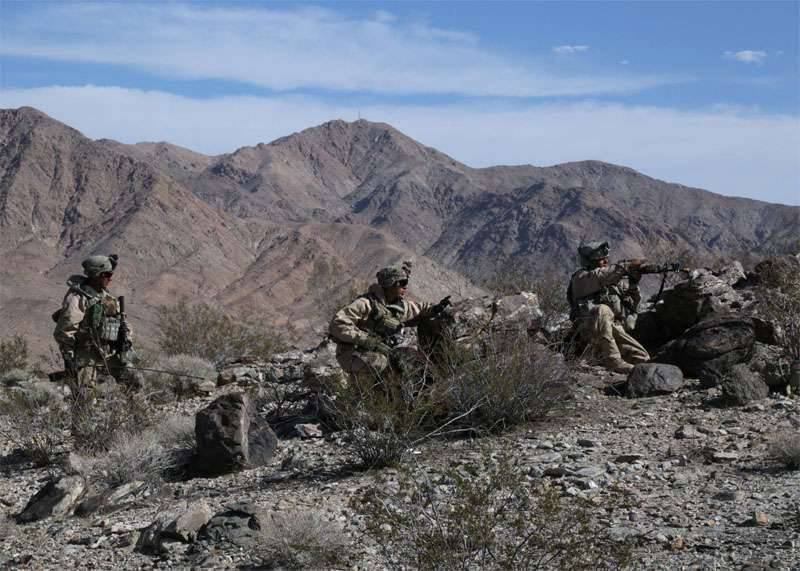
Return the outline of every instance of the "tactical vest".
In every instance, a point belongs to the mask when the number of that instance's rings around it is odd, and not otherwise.
[[[79,324],[77,341],[90,341],[108,343],[117,341],[121,322],[117,309],[117,301],[110,295],[94,295],[84,289],[79,285],[70,285],[70,291],[79,295],[86,299],[86,307],[83,318]],[[57,323],[64,311],[63,306],[51,315],[52,319]]]
[[[623,296],[620,288],[616,285],[612,285],[604,287],[596,292],[575,300],[572,289],[572,281],[577,274],[585,270],[582,268],[572,274],[569,285],[567,289],[567,299],[571,307],[570,318],[572,321],[588,313],[595,305],[605,305],[611,308],[616,318],[624,320],[627,316],[630,308],[623,303]]]
[[[403,326],[402,319],[406,312],[405,301],[401,299],[392,304],[387,304],[373,294],[369,293],[359,297],[370,300],[372,308],[365,322],[363,327],[369,331],[379,336],[386,341],[392,341],[395,336],[401,332]]]

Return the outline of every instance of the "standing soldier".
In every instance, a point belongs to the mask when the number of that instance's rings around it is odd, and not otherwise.
[[[98,369],[113,376],[117,381],[139,389],[141,380],[137,373],[128,367],[127,352],[130,348],[121,346],[120,340],[126,340],[129,344],[130,332],[121,312],[118,300],[107,289],[112,279],[118,257],[114,255],[106,256],[94,255],[81,262],[86,276],[74,275],[67,281],[69,289],[65,296],[61,308],[52,316],[56,323],[54,336],[62,354],[68,381],[74,396],[79,396],[88,388],[94,386]]]
[[[649,361],[650,357],[645,348],[628,333],[626,329],[632,329],[640,299],[636,270],[642,266],[643,260],[630,260],[609,265],[609,246],[607,242],[591,242],[579,247],[578,255],[581,268],[572,275],[567,294],[571,307],[570,319],[575,323],[578,334],[583,341],[592,347],[604,366],[616,372],[628,373],[635,364]]]
[[[448,296],[435,305],[428,303],[418,303],[405,299],[411,270],[411,262],[405,262],[401,267],[394,266],[381,269],[376,275],[377,283],[372,284],[367,292],[339,311],[329,324],[329,333],[337,345],[336,357],[338,362],[350,376],[352,381],[358,383],[364,380],[379,382],[382,374],[390,368],[390,357],[396,337],[405,326],[417,325],[417,319],[439,314],[450,304]]]

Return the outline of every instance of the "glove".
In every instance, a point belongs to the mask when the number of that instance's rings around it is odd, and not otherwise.
[[[681,264],[680,262],[677,262],[667,265],[668,271],[674,272],[677,272],[681,270]]]
[[[391,347],[384,343],[378,338],[374,336],[369,336],[359,343],[359,347],[371,352],[376,352],[388,356],[391,352]]]
[[[447,307],[451,305],[450,298],[450,294],[438,302],[437,304],[432,307],[432,315],[439,315]]]

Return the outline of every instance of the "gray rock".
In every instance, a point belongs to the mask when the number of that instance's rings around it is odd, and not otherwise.
[[[213,542],[224,542],[247,548],[253,547],[261,541],[260,537],[261,523],[257,508],[251,504],[235,504],[214,515],[208,523],[200,529],[197,538],[203,540]]]
[[[716,463],[729,463],[739,459],[739,455],[732,452],[715,452],[712,456],[712,461]]]
[[[295,431],[297,435],[304,439],[313,438],[319,438],[323,437],[323,433],[318,424],[312,424],[309,423],[305,424],[298,424],[294,426]]]
[[[674,436],[678,439],[693,439],[702,437],[702,433],[695,428],[694,426],[690,425],[683,425],[677,429]]]
[[[196,455],[192,463],[192,471],[199,474],[218,475],[267,464],[273,457],[277,444],[277,438],[265,420],[257,416],[250,417],[249,399],[243,393],[231,393],[218,398],[196,415],[195,431],[197,443]]]
[[[171,520],[163,529],[162,534],[165,538],[169,538],[188,543],[194,541],[200,529],[210,521],[213,515],[210,507],[204,502],[200,502]]]
[[[683,387],[684,383],[683,373],[677,366],[654,363],[637,364],[628,376],[627,395],[634,398],[669,394]]]
[[[722,391],[722,397],[725,403],[734,406],[742,406],[766,398],[769,393],[769,388],[759,375],[751,370],[747,365],[740,364],[733,367],[727,375],[723,377],[720,383]]]
[[[15,516],[16,523],[28,523],[38,521],[53,516],[58,517],[70,514],[86,490],[86,482],[82,476],[64,476],[59,479],[50,481],[30,499],[23,510]]]
[[[624,454],[616,457],[614,460],[615,463],[633,463],[641,460],[645,457],[640,454]]]
[[[141,531],[134,548],[135,551],[146,555],[160,555],[167,552],[164,542],[164,538],[162,534],[163,528],[163,521],[157,520]]]
[[[785,355],[784,348],[756,342],[753,349],[753,354],[750,360],[749,364],[752,371],[760,375],[764,382],[770,387],[782,387],[787,385],[791,362]]]

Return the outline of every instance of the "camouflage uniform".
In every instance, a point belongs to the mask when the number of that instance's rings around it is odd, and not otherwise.
[[[336,358],[343,369],[349,374],[354,383],[368,377],[371,381],[380,380],[380,376],[390,367],[389,352],[393,343],[393,336],[399,333],[404,326],[414,326],[417,319],[431,315],[437,306],[427,303],[418,303],[401,298],[390,304],[386,300],[384,288],[389,287],[401,279],[408,279],[409,269],[392,267],[384,269],[377,273],[378,283],[372,284],[367,292],[336,313],[329,326],[329,334],[337,345]]]
[[[618,263],[603,267],[593,267],[600,257],[607,257],[607,243],[601,244],[594,242],[579,248],[579,257],[582,268],[574,273],[570,281],[569,296],[572,308],[571,317],[582,340],[592,347],[604,366],[618,372],[628,372],[633,368],[633,364],[647,362],[651,358],[645,348],[625,330],[632,329],[641,297],[637,283],[628,277],[629,269],[628,264]]]
[[[120,329],[119,302],[105,289],[97,290],[88,285],[89,278],[104,271],[111,272],[116,264],[116,257],[93,256],[82,263],[88,276],[74,275],[67,282],[69,289],[64,298],[60,309],[53,315],[56,325],[53,334],[64,359],[68,382],[73,391],[94,386],[98,370],[110,374],[119,382],[136,387],[141,386],[141,379],[137,372],[129,369],[126,355],[119,354],[114,346]]]

